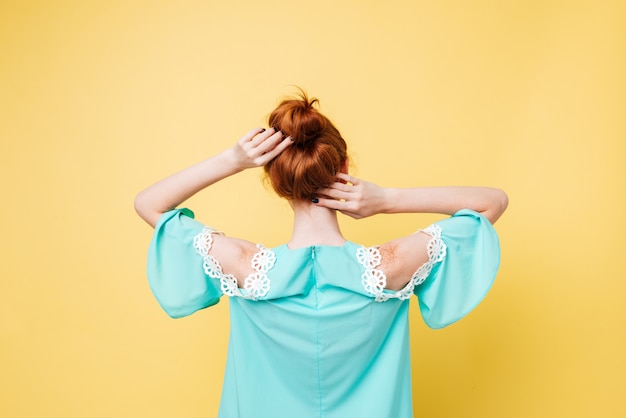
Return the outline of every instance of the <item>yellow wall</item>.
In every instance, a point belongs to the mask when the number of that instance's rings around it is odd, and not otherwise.
[[[2,195],[0,285],[0,417],[214,417],[217,409],[227,340],[227,302],[183,320],[169,320],[150,295],[143,266],[151,230],[132,212],[133,195],[149,183],[228,146],[251,127],[259,125],[292,83],[321,98],[322,109],[337,123],[350,144],[356,174],[383,185],[481,184],[503,187],[510,195],[511,206],[498,225],[504,253],[498,282],[480,308],[460,323],[438,332],[427,330],[414,310],[412,328],[415,411],[419,417],[626,417],[626,272],[623,251],[626,246],[626,7],[623,1],[314,1],[12,1],[0,2],[0,190]],[[189,202],[202,220],[235,235],[274,246],[289,237],[289,208],[258,184],[259,170],[227,180]],[[435,218],[425,214],[344,221],[347,237],[370,245],[411,231]]]

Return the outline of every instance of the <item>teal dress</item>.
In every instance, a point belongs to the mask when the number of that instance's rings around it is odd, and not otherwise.
[[[230,338],[219,418],[344,418],[348,417],[413,418],[408,318],[410,299],[416,294],[423,319],[430,328],[442,328],[464,317],[481,301],[493,283],[499,264],[499,241],[494,229],[488,220],[476,212],[463,210],[422,230],[431,236],[428,246],[429,260],[417,270],[405,288],[399,291],[385,290],[386,276],[377,268],[382,262],[377,247],[365,247],[349,241],[340,247],[319,245],[291,250],[285,244],[270,250],[260,246],[252,261],[253,273],[247,277],[243,288],[238,288],[234,277],[224,274],[219,263],[209,253],[215,231],[195,221],[192,212],[185,208],[164,213],[156,226],[148,257],[148,277],[151,288],[161,306],[171,317],[179,318],[215,304],[224,296],[230,297]]]

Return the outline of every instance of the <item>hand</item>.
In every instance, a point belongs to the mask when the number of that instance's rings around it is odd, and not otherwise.
[[[387,199],[386,189],[343,173],[338,173],[337,177],[339,181],[333,183],[326,188],[318,190],[319,197],[317,205],[337,210],[346,215],[356,219],[360,219],[380,213],[384,211],[386,207]]]
[[[291,137],[285,137],[281,132],[271,128],[267,130],[261,128],[257,128],[252,130],[242,137],[231,149],[231,151],[237,167],[242,169],[263,166],[277,156],[289,146],[293,143]]]

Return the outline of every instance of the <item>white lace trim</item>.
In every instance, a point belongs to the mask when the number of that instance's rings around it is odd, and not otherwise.
[[[404,288],[398,291],[384,291],[386,286],[387,281],[385,273],[381,270],[376,268],[381,264],[382,258],[378,247],[360,247],[357,251],[357,259],[362,266],[365,267],[365,271],[362,275],[362,284],[365,290],[370,294],[374,296],[377,302],[383,302],[390,299],[395,298],[402,300],[409,299],[413,292],[415,287],[424,282],[430,273],[434,265],[442,261],[446,255],[447,248],[441,237],[441,229],[439,225],[434,224],[420,231],[432,236],[427,245],[428,261],[418,268]]]
[[[362,247],[358,248],[356,253],[357,259],[361,265],[365,267],[365,271],[362,275],[362,285],[367,292],[375,296],[377,301],[384,295],[383,290],[386,286],[387,281],[386,276],[383,271],[375,268],[381,264],[382,258],[379,249],[376,247]]]
[[[231,274],[225,274],[219,262],[209,252],[213,243],[213,233],[221,233],[210,227],[204,227],[202,231],[194,237],[194,247],[196,251],[203,259],[203,268],[205,272],[209,277],[220,280],[220,286],[223,293],[230,297],[240,297],[253,300],[266,296],[270,289],[270,281],[266,273],[274,266],[276,259],[275,254],[261,245],[257,244],[258,251],[253,257],[251,261],[251,267],[256,271],[247,276],[244,280],[243,292],[238,286],[236,277]]]

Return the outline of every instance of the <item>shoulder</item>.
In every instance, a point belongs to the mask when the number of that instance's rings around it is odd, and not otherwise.
[[[259,251],[259,247],[255,244],[249,241],[217,234],[213,234],[213,244],[210,253],[222,266],[224,273],[233,275],[238,278],[245,277],[254,271],[251,263],[253,258]]]
[[[427,248],[429,242],[432,237],[421,230],[411,235],[392,240],[379,246],[379,250],[381,255],[381,262],[380,269],[384,271],[387,278],[387,288],[391,290],[400,290],[408,283],[417,269],[429,260]]]

